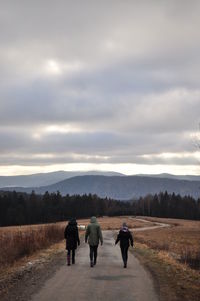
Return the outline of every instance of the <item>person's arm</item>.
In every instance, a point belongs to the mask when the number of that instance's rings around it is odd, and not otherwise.
[[[79,246],[80,244],[80,242],[78,229],[77,227],[77,240]]]
[[[133,246],[133,237],[130,231],[129,233],[129,237],[131,244],[132,248]]]
[[[99,225],[98,229],[98,233],[101,244],[102,246],[103,244],[103,238],[101,228]]]
[[[115,242],[115,246],[120,240],[120,232],[117,236],[117,238]]]
[[[85,241],[87,244],[87,240],[90,232],[89,225],[88,225],[86,230],[85,237]]]
[[[67,236],[67,225],[64,232],[64,237],[66,240]]]

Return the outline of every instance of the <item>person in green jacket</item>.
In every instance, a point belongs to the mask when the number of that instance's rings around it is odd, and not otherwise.
[[[94,215],[91,219],[90,223],[87,227],[87,229],[85,235],[85,241],[87,244],[87,240],[90,248],[90,265],[92,268],[95,264],[96,266],[97,258],[97,251],[99,243],[100,240],[102,246],[103,242],[103,239],[101,230],[100,225],[99,225],[95,216]]]

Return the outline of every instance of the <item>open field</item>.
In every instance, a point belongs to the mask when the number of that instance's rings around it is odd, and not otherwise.
[[[119,230],[121,227],[123,222],[126,222],[129,228],[131,229],[144,227],[144,222],[142,221],[137,220],[128,216],[123,216],[125,217],[102,217],[98,218],[98,222],[101,226],[102,230]],[[78,224],[87,226],[90,221],[90,219],[80,219],[82,220],[78,220]],[[155,225],[154,221],[147,225],[149,226],[153,226]]]
[[[150,270],[154,277],[156,285],[160,293],[161,300],[180,301],[195,301],[200,300],[200,222],[196,221],[180,220],[176,219],[144,218],[147,220],[152,222],[165,223],[169,224],[170,227],[148,230],[150,231],[134,232],[135,242],[135,254],[144,265]]]
[[[153,275],[160,297],[160,301],[189,301],[200,301],[200,271],[199,266],[200,244],[200,222],[184,220],[142,217],[103,217],[97,219],[103,230],[114,230],[118,231],[124,221],[128,224],[134,235],[135,245],[133,252],[143,264]],[[57,251],[62,253],[65,247],[63,239],[63,233],[67,222],[62,222],[53,224],[0,228],[0,260],[1,272],[18,266],[33,259],[41,258],[41,252],[46,253],[45,258]],[[155,223],[161,223],[168,224],[169,227],[154,229]],[[89,219],[78,220],[78,225],[88,225]],[[79,230],[81,237],[85,232]],[[141,228],[145,228],[145,231],[137,231]],[[51,250],[48,254],[47,250]]]
[[[195,221],[172,219],[148,218],[145,218],[149,221],[154,222],[165,223],[170,224],[171,227],[166,228],[162,228],[149,231],[137,232],[135,233],[135,237],[136,241],[145,244],[152,249],[162,251],[166,251],[170,257],[187,264],[194,268],[200,269],[200,221]]]
[[[31,255],[38,250],[45,248],[47,248],[51,245],[63,239],[63,229],[61,225],[49,224],[51,225],[46,225],[23,227],[16,227],[1,229],[0,234],[0,272],[6,265],[11,265],[17,260],[25,256]]]
[[[97,219],[103,230],[118,230],[124,221],[127,223],[129,228],[133,230],[136,243],[137,242],[145,245],[152,249],[166,252],[168,256],[180,262],[188,263],[192,267],[199,268],[200,240],[200,221],[193,221],[173,219],[165,219],[145,217],[148,223],[144,223],[142,216],[140,220],[130,217],[102,217]],[[64,235],[63,234],[67,222],[59,222],[53,224],[7,227],[0,228],[0,261],[1,267],[7,264],[12,264],[15,260],[33,253],[37,250],[45,248],[63,239]],[[166,228],[153,229],[145,231],[134,232],[134,229],[146,227],[152,227],[156,225],[156,223],[166,223],[170,225],[170,227]],[[90,219],[78,219],[78,225],[88,225]]]
[[[0,265],[1,269],[8,265],[12,265],[15,261],[19,259],[32,254],[38,250],[46,248],[64,239],[64,230],[67,222],[57,222],[59,223],[39,225],[26,226],[4,227],[0,228]],[[110,218],[104,217],[106,218],[99,218],[98,220],[103,230],[107,229],[112,230],[118,229],[121,227],[122,221],[127,221],[129,227],[134,228],[143,227],[143,222],[127,218],[123,218],[117,217]],[[78,221],[78,225],[83,225],[87,226],[89,219],[82,219]]]

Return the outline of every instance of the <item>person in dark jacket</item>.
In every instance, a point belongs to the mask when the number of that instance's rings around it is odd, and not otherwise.
[[[66,240],[67,259],[68,266],[69,264],[70,266],[70,258],[72,252],[72,264],[75,264],[75,251],[77,248],[77,244],[80,245],[80,242],[78,230],[77,223],[75,218],[71,219],[66,227],[64,232],[64,236]]]
[[[97,253],[99,242],[100,240],[102,246],[103,244],[103,239],[100,225],[99,225],[95,216],[94,215],[91,219],[90,223],[87,227],[85,235],[85,241],[87,244],[87,240],[90,248],[90,265],[92,268],[95,264],[96,266],[97,258]]]
[[[115,246],[120,240],[120,245],[122,257],[124,264],[124,268],[128,267],[127,266],[128,254],[128,249],[131,243],[132,248],[133,246],[133,238],[131,233],[128,228],[126,223],[123,223],[122,227],[119,232],[119,233],[115,242]]]

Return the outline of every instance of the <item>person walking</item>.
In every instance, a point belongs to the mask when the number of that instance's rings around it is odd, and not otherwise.
[[[78,230],[77,223],[75,218],[72,218],[68,223],[68,224],[65,229],[64,234],[64,236],[66,240],[67,259],[67,263],[69,267],[70,266],[70,262],[71,252],[72,254],[72,264],[75,264],[75,251],[77,248],[77,244],[80,245],[80,242]]]
[[[133,238],[131,233],[128,228],[127,224],[124,222],[118,234],[117,238],[115,242],[115,246],[120,240],[120,244],[122,259],[123,259],[124,267],[125,268],[127,267],[128,253],[128,249],[131,243],[132,248],[133,246]]]
[[[103,239],[100,225],[99,225],[95,216],[94,216],[92,217],[91,218],[90,223],[87,227],[85,235],[85,241],[87,244],[87,240],[90,248],[90,266],[93,267],[97,262],[97,253],[99,242],[100,241],[102,246],[103,243]]]

